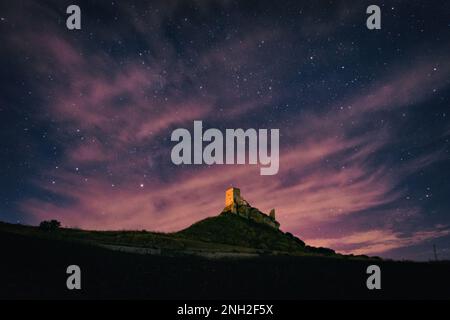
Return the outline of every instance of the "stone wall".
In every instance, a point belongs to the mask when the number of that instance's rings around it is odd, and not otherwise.
[[[274,219],[255,208],[248,206],[241,206],[237,208],[237,214],[242,217],[253,221],[259,223],[265,224],[277,229],[279,228],[279,223]]]

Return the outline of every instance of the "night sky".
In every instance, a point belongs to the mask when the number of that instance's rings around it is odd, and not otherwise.
[[[330,247],[342,253],[367,254],[399,259],[429,260],[433,258],[432,246],[436,243],[439,259],[450,258],[450,107],[450,1],[440,1],[283,1],[1,1],[0,3],[0,220],[34,225],[45,219],[59,219],[64,226],[92,229],[142,229],[174,232],[203,218],[219,214],[224,207],[224,190],[231,185],[240,187],[242,195],[254,206],[266,212],[275,207],[282,230],[293,233],[311,245]],[[177,128],[188,128],[192,133],[194,120],[202,120],[205,128],[280,129],[280,169],[278,175],[262,176],[256,165],[173,165],[171,159],[171,132]],[[66,7],[71,4],[80,5],[82,14],[82,30],[70,32],[66,27]],[[368,30],[366,9],[369,4],[378,4],[382,11],[382,30]]]

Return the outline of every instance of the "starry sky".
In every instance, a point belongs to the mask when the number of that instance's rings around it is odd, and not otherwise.
[[[264,1],[32,1],[17,0],[0,3],[0,221],[36,224],[45,219],[59,219],[64,226],[92,229],[143,229],[161,231],[179,230],[202,218],[219,214],[224,207],[224,190],[231,185],[240,187],[242,195],[254,206],[266,212],[275,207],[282,230],[291,232],[312,245],[330,247],[342,253],[368,254],[397,259],[429,260],[433,258],[432,245],[436,244],[439,258],[450,259],[450,142],[450,1],[438,1]],[[262,177],[256,165],[174,165],[171,160],[171,132],[177,128],[188,128],[192,133],[194,120],[202,120],[205,128],[280,129],[280,168],[277,175]],[[66,7],[71,4],[79,4],[82,14],[82,30],[70,31],[66,28]],[[368,30],[366,9],[369,4],[379,4],[382,15],[382,30]]]

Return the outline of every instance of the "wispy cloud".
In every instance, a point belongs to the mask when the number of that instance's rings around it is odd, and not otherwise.
[[[429,230],[418,231],[408,235],[390,230],[383,229],[367,230],[363,232],[354,233],[338,238],[333,238],[314,240],[315,239],[310,240],[311,245],[328,247],[332,246],[340,248],[339,251],[344,254],[367,254],[372,255],[381,254],[394,249],[416,245],[426,241],[450,235],[450,228],[447,226],[442,226]]]
[[[290,69],[288,52],[278,51],[278,61],[271,61],[278,39],[285,36],[281,30],[250,28],[236,36],[218,40],[214,47],[197,52],[194,48],[181,58],[162,30],[161,19],[175,10],[172,4],[154,20],[132,19],[136,12],[128,11],[133,29],[143,38],[149,38],[143,45],[148,51],[138,49],[135,55],[122,57],[87,46],[51,27],[44,37],[22,29],[23,42],[11,39],[22,52],[36,57],[30,71],[47,80],[36,85],[43,102],[42,120],[58,124],[61,129],[58,138],[63,146],[63,155],[59,168],[46,168],[33,182],[50,197],[25,199],[20,206],[33,222],[58,217],[65,225],[99,229],[144,229],[171,231],[185,227],[199,219],[219,213],[223,206],[223,192],[230,184],[238,185],[249,202],[265,211],[275,208],[283,229],[294,232],[312,244],[332,247],[344,252],[377,254],[449,234],[448,228],[426,229],[414,225],[410,235],[398,231],[392,223],[398,212],[386,209],[383,214],[385,224],[372,229],[366,226],[376,219],[369,212],[380,210],[404,199],[406,191],[398,185],[411,174],[446,158],[439,151],[421,155],[394,169],[389,161],[377,160],[381,152],[396,143],[399,133],[382,122],[387,114],[416,105],[433,96],[433,92],[446,87],[450,72],[450,64],[440,56],[430,57],[429,62],[402,63],[383,78],[358,91],[341,95],[333,102],[286,116],[295,126],[285,127],[283,115],[270,124],[282,131],[282,145],[279,174],[275,176],[260,176],[257,168],[250,166],[212,166],[174,167],[170,161],[170,132],[176,126],[190,127],[195,119],[232,128],[248,125],[255,114],[263,115],[268,106],[279,101],[282,90],[275,90],[281,72]],[[422,213],[420,208],[411,205],[402,216],[412,220],[419,219]],[[343,225],[340,234],[324,234],[319,229],[334,224]],[[102,28],[98,34],[109,40],[117,36]],[[261,72],[261,65],[277,64],[270,72]],[[324,24],[317,32],[326,36],[331,30]],[[240,74],[243,68],[250,79]]]

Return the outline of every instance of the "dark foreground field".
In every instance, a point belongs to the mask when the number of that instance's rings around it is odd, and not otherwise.
[[[168,257],[132,254],[113,251],[89,245],[0,232],[0,298],[37,298],[41,299],[54,298],[68,299],[101,298],[187,299],[349,299],[450,299],[450,266],[447,262],[440,264],[372,261],[314,257],[263,257],[244,259],[232,259],[210,260],[197,257]],[[82,290],[77,292],[66,290],[66,267],[72,264],[80,265],[82,272]],[[366,267],[373,263],[379,264],[382,271],[382,290],[370,291],[366,288]]]

